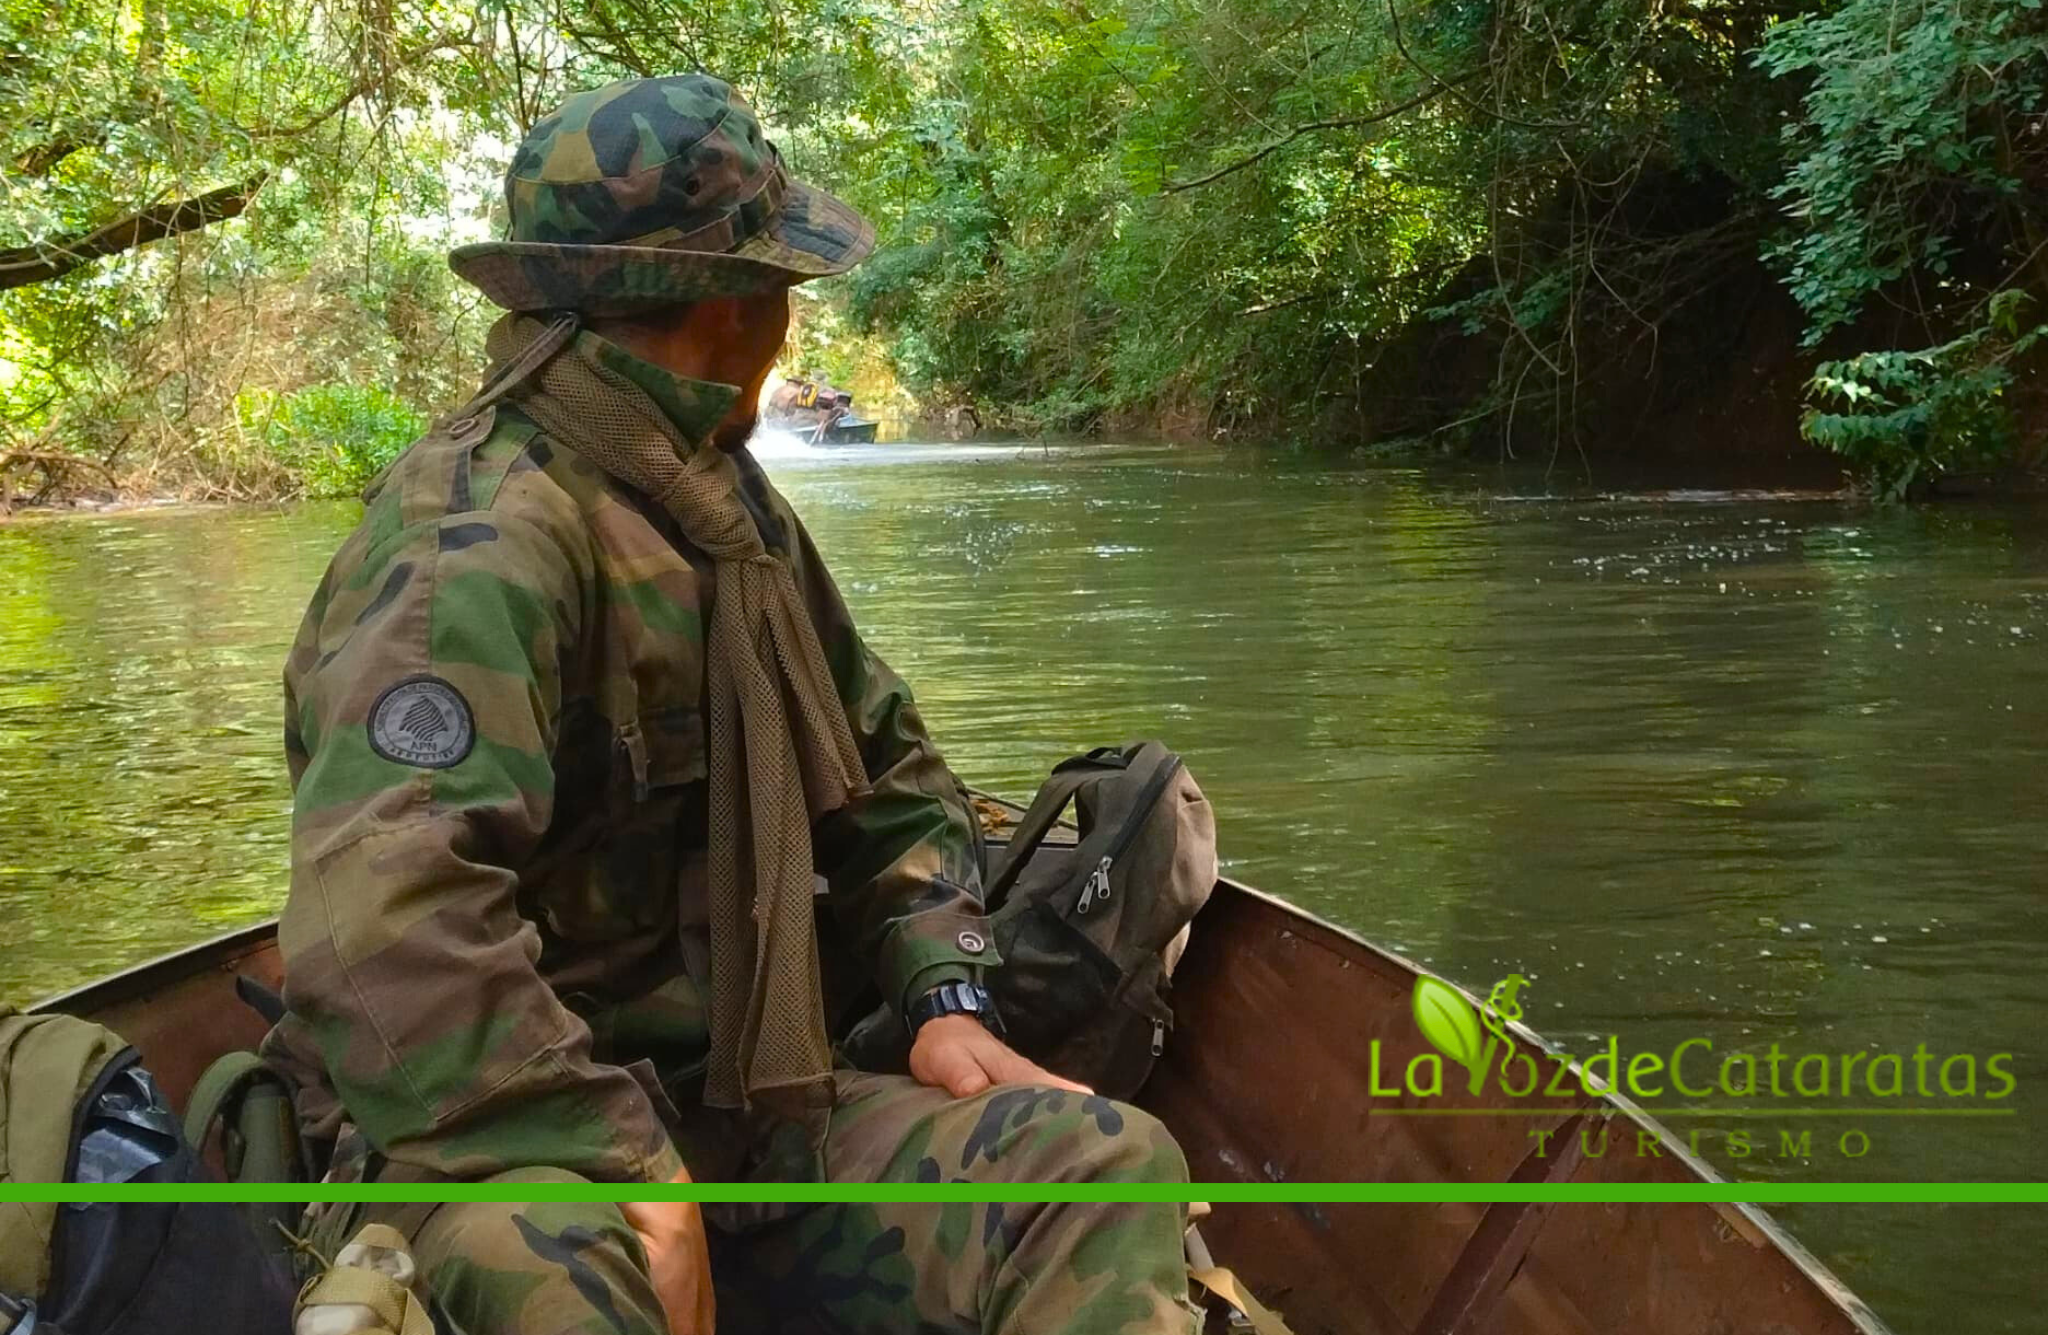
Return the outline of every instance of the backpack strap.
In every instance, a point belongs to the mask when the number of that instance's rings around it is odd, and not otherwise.
[[[1024,867],[1036,852],[1061,814],[1093,774],[1079,766],[1068,770],[1066,762],[1049,777],[1038,791],[1029,807],[1018,821],[990,873],[984,892],[984,909],[991,912],[1001,905]]]
[[[223,1126],[223,1162],[228,1180],[242,1182],[305,1181],[310,1175],[297,1130],[289,1082],[253,1051],[234,1051],[221,1056],[202,1073],[187,1102],[184,1125],[186,1139],[196,1152],[202,1152],[216,1125]]]
[[[419,1272],[405,1235],[389,1225],[366,1224],[337,1255],[332,1266],[306,1283],[294,1307],[294,1331],[315,1333],[333,1332],[348,1335],[435,1335],[435,1323],[411,1285]]]
[[[1000,907],[1030,858],[1034,855],[1064,809],[1088,783],[1116,773],[1146,786],[1166,765],[1178,765],[1178,757],[1161,743],[1149,741],[1122,747],[1104,746],[1067,759],[1056,766],[1016,825],[984,889],[984,909],[990,913]],[[1114,838],[1114,832],[1099,829],[1090,833],[1099,845]]]
[[[1234,1272],[1224,1266],[1189,1270],[1190,1280],[1221,1299],[1243,1316],[1255,1335],[1292,1335],[1291,1330],[1278,1314],[1261,1304],[1247,1292]]]
[[[1185,1239],[1189,1280],[1211,1294],[1221,1299],[1242,1317],[1256,1335],[1292,1335],[1290,1328],[1278,1315],[1253,1298],[1233,1271],[1216,1263],[1195,1223],[1190,1222]]]
[[[0,1335],[26,1335],[30,1332],[54,1332],[55,1328],[46,1322],[39,1323],[36,1318],[36,1305],[32,1299],[16,1299],[0,1291]]]

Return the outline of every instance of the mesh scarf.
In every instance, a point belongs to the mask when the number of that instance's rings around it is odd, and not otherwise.
[[[810,831],[814,819],[842,807],[865,786],[865,770],[816,634],[787,562],[769,552],[738,494],[739,475],[731,456],[708,443],[688,442],[641,388],[583,354],[571,323],[508,313],[491,330],[486,344],[496,370],[480,402],[507,393],[555,440],[665,507],[689,541],[716,562],[716,590],[706,646],[709,699],[709,910],[712,971],[711,1048],[703,1099],[714,1108],[754,1107],[815,1124],[830,1104],[832,1087],[815,932]]]

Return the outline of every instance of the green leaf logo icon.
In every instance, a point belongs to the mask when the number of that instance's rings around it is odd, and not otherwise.
[[[1412,999],[1413,1013],[1422,1035],[1446,1056],[1477,1076],[1485,1059],[1485,1040],[1476,1013],[1462,994],[1454,987],[1438,979],[1420,975],[1417,980]]]

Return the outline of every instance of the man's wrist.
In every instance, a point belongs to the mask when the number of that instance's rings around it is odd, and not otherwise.
[[[972,1018],[992,1033],[1001,1036],[1004,1030],[992,996],[978,981],[955,980],[941,983],[921,993],[910,1001],[905,1013],[905,1022],[913,1041],[924,1024],[946,1017]]]
[[[889,933],[879,950],[873,973],[884,997],[901,1013],[907,1010],[909,1003],[940,983],[957,980],[981,981],[988,969],[999,966],[1002,958],[994,943],[991,923],[980,914],[951,910],[920,912],[900,921]],[[932,883],[935,889],[949,884],[936,878]]]

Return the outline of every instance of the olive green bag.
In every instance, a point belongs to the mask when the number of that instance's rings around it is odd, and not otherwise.
[[[1113,1098],[1135,1095],[1164,1050],[1174,1023],[1169,980],[1218,875],[1213,810],[1178,755],[1154,740],[1075,755],[1054,768],[992,863],[984,898],[1002,963],[988,981],[1012,1046],[1037,1062]],[[1079,831],[1074,843],[1049,838],[1070,807]]]
[[[1164,1051],[1174,1023],[1169,979],[1218,875],[1213,812],[1179,755],[1153,740],[1074,755],[1056,767],[993,858],[983,898],[1002,962],[985,979],[1010,1045],[1042,1066],[1112,1097],[1125,1098],[1137,1092]],[[845,1057],[862,1070],[901,1072],[907,1063],[908,1040],[901,1020],[887,1007],[864,1018],[841,1045]],[[1069,807],[1074,812],[1077,835],[1055,836]]]
[[[128,1202],[0,1202],[0,1332],[25,1327],[65,1335],[274,1335],[288,1326],[293,1286],[282,1250],[266,1249],[232,1204],[189,1199]],[[135,1049],[102,1025],[59,1013],[24,1015],[0,1004],[0,1183],[145,1183],[178,1187],[208,1181],[206,1168]]]
[[[65,1181],[73,1147],[77,1111],[108,1066],[128,1048],[118,1036],[100,1026],[60,1015],[22,1015],[0,1002],[0,1184],[52,1183]],[[57,1202],[0,1201],[0,1293],[33,1296],[44,1292],[50,1277],[51,1246],[57,1221]]]

